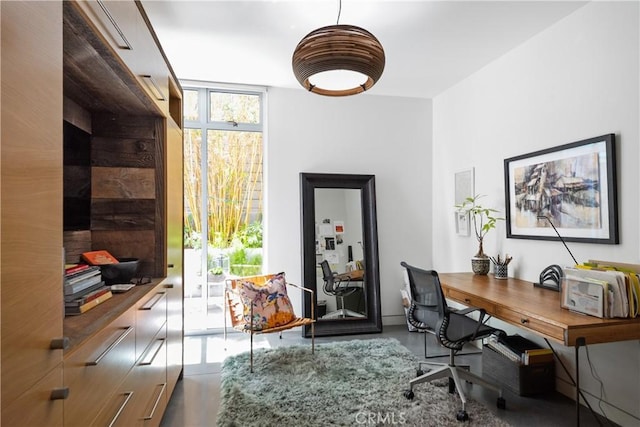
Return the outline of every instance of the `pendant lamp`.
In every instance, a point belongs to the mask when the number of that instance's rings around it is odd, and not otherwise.
[[[357,26],[336,24],[316,29],[305,36],[298,44],[293,53],[292,64],[294,74],[299,83],[307,90],[314,93],[327,96],[345,96],[359,94],[371,88],[381,77],[385,64],[385,56],[383,47],[376,37],[368,31]]]

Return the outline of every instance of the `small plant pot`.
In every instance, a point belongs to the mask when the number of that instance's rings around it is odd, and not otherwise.
[[[487,275],[490,269],[490,259],[487,257],[474,257],[471,259],[472,269],[473,273],[477,275]]]
[[[223,282],[225,279],[225,275],[223,274],[213,274],[209,273],[207,276],[207,281],[216,283],[219,282]]]

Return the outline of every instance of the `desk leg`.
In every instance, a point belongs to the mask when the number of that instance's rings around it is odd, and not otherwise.
[[[576,425],[579,427],[580,425],[580,397],[582,394],[579,384],[580,379],[579,372],[579,350],[581,346],[585,346],[585,339],[581,337],[576,339],[575,348],[575,370],[576,376],[575,380],[576,392]],[[588,406],[588,401],[583,397]]]
[[[550,343],[545,337],[545,341],[554,354],[556,360],[558,361],[568,377],[576,388],[576,425],[580,427],[580,396],[583,400],[596,420],[600,423],[595,412],[586,398],[580,389],[579,384],[579,348],[586,345],[586,340],[582,337],[576,338],[575,347],[575,380]]]

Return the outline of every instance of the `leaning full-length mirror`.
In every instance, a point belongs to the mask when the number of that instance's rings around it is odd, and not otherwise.
[[[316,319],[315,334],[319,336],[382,332],[381,318],[375,189],[375,179],[372,175],[300,173],[302,208],[302,257],[304,285],[315,290],[315,300],[305,296],[304,307],[304,317],[310,317],[314,306]],[[310,326],[304,329],[305,336],[310,336]]]

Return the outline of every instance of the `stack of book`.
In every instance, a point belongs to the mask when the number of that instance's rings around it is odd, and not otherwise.
[[[494,350],[507,358],[513,362],[520,364],[522,364],[522,360],[521,355],[514,350],[503,342],[498,336],[492,335],[485,344],[488,347]]]
[[[81,314],[91,309],[112,297],[110,289],[102,279],[100,267],[83,264],[70,266],[65,269],[64,289],[65,309],[65,315],[74,315]]]
[[[547,363],[553,362],[554,358],[553,353],[551,349],[540,348],[538,349],[526,349],[523,354],[523,363],[526,365],[531,365]]]
[[[486,343],[487,346],[506,357],[512,361],[522,365],[530,365],[552,363],[554,359],[553,351],[549,348],[541,348],[534,343],[518,335],[509,336],[505,337],[492,335]]]

